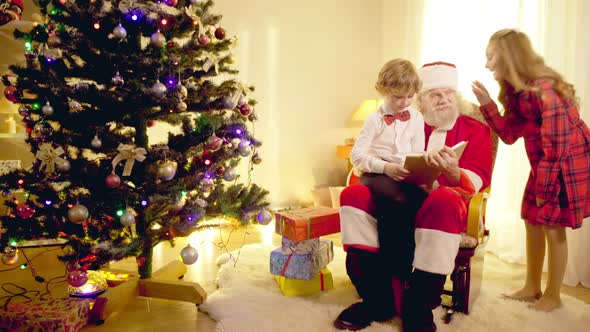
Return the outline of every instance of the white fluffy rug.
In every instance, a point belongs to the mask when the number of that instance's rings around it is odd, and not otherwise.
[[[334,289],[311,296],[298,298],[282,296],[277,284],[269,271],[269,256],[274,247],[262,244],[251,244],[243,247],[235,265],[232,257],[237,257],[237,252],[222,255],[218,260],[219,269],[217,281],[218,289],[199,307],[217,321],[217,332],[330,331],[339,331],[332,327],[332,322],[345,307],[357,300],[357,295],[346,274],[344,262],[345,255],[341,248],[335,247],[335,259],[328,267],[332,271],[334,282]],[[449,325],[444,324],[441,319],[443,312],[440,307],[435,310],[435,314],[438,331],[519,331],[587,331],[590,324],[590,305],[566,295],[562,295],[563,307],[551,313],[540,313],[527,308],[525,303],[500,299],[501,286],[484,280],[483,289],[469,316],[456,313]],[[398,318],[386,323],[374,323],[364,331],[370,332],[385,331],[400,331],[400,322]]]

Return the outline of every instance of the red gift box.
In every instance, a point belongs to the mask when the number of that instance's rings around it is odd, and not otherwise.
[[[47,300],[39,300],[28,302],[9,304],[6,309],[2,308],[0,312],[0,331],[54,331],[77,332],[88,323],[90,304],[92,300],[86,299],[58,298],[52,298]]]
[[[334,208],[322,207],[312,207],[297,209],[280,211],[275,213],[275,232],[292,241],[299,241],[317,238],[321,236],[340,232],[340,227],[339,210]]]

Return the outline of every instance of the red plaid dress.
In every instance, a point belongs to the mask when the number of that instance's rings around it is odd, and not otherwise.
[[[580,118],[576,105],[564,99],[553,89],[551,81],[543,79],[530,82],[540,90],[537,91],[508,92],[508,109],[504,116],[500,115],[496,104],[492,102],[479,107],[490,126],[506,144],[513,144],[518,138],[523,137],[527,154],[531,167],[531,171],[525,189],[521,214],[522,218],[533,224],[554,225],[575,228],[581,227],[583,218],[590,216],[590,129]],[[546,202],[540,207],[536,206],[536,197]]]

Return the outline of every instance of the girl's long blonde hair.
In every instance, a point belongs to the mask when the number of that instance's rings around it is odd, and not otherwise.
[[[552,81],[553,88],[565,99],[577,104],[574,86],[563,79],[562,75],[546,65],[543,58],[535,52],[529,39],[525,33],[512,29],[503,29],[494,33],[490,38],[488,46],[493,48],[494,52],[498,58],[498,65],[504,79],[500,84],[499,100],[507,111],[507,84],[510,84],[517,92],[522,90],[537,91],[538,87],[527,85],[528,81],[544,78]]]

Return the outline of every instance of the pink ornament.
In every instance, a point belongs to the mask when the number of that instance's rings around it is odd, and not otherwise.
[[[106,185],[110,188],[115,188],[119,186],[121,182],[121,178],[117,175],[113,173],[112,173],[108,175],[105,180]]]
[[[216,151],[217,150],[222,146],[223,142],[223,140],[215,135],[214,133],[213,135],[208,138],[207,141],[207,148],[212,151]]]
[[[16,208],[16,215],[19,217],[24,219],[29,218],[33,216],[35,212],[34,208],[24,203],[19,203]]]
[[[88,276],[87,272],[81,269],[80,269],[69,272],[67,278],[69,286],[70,285],[73,287],[79,287],[84,285],[88,280]]]
[[[203,34],[198,37],[199,44],[203,46],[207,45],[210,41],[209,35]]]
[[[241,115],[248,116],[252,111],[252,109],[250,105],[248,104],[244,104],[239,107]]]
[[[7,86],[4,92],[6,99],[14,103],[17,103],[19,99],[21,94],[18,88],[14,86],[10,85],[11,86]]]

